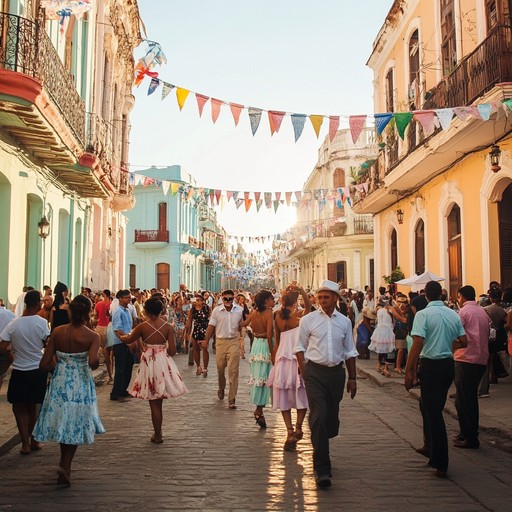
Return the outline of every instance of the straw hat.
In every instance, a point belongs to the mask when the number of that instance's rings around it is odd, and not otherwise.
[[[375,320],[377,317],[376,313],[371,309],[368,307],[364,307],[362,311],[363,315],[371,320]]]

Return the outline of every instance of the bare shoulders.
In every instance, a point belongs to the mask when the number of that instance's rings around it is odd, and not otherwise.
[[[94,342],[99,341],[99,334],[93,331],[84,325],[78,326],[74,326],[71,324],[67,324],[62,326],[57,327],[52,334],[52,338],[54,342],[56,350],[71,353],[83,352],[88,351],[90,347]]]

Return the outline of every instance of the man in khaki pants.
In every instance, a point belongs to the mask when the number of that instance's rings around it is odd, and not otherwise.
[[[216,337],[216,362],[218,374],[218,397],[220,400],[224,399],[226,382],[225,372],[226,366],[228,369],[229,388],[228,395],[228,403],[230,409],[236,409],[235,403],[238,384],[240,353],[239,346],[240,328],[248,324],[249,320],[243,321],[243,309],[234,303],[234,294],[233,290],[225,290],[222,294],[222,304],[214,309],[210,318],[205,338],[205,343],[208,344],[210,339],[215,331]]]

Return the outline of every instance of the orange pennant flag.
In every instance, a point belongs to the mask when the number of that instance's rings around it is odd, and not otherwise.
[[[288,206],[290,206],[292,194],[292,192],[287,192],[285,193],[286,197],[286,202]]]
[[[206,96],[198,93],[196,93],[196,98],[198,106],[199,114],[201,118],[202,116],[202,114],[204,106],[209,99],[210,98]]]
[[[241,112],[244,107],[243,105],[238,104],[234,103],[230,103],[230,109],[232,113],[235,125],[236,127],[238,124]]]
[[[278,132],[280,128],[282,120],[285,114],[285,112],[273,111],[268,111],[269,120],[271,132],[271,135]]]
[[[312,124],[317,137],[318,139],[321,127],[323,123],[324,116],[320,115],[310,115],[309,117]]]
[[[221,106],[223,102],[220,100],[212,98],[211,101],[211,110],[212,120],[214,124],[218,118],[219,114],[220,114]]]
[[[181,111],[184,105],[190,91],[186,89],[178,87],[177,86],[176,94],[179,107],[180,111]]]
[[[248,198],[249,197],[245,197],[244,202],[245,200],[245,206],[246,212],[248,212],[252,204],[253,200]]]

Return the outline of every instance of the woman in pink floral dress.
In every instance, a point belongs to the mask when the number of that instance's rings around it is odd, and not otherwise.
[[[162,409],[163,399],[182,395],[188,391],[179,372],[177,367],[172,358],[176,353],[175,335],[173,327],[161,317],[164,310],[163,302],[156,298],[150,298],[145,302],[144,307],[146,320],[135,327],[131,333],[119,337],[123,342],[129,344],[142,337],[143,351],[136,379],[130,394],[134,397],[149,400],[154,433],[151,438],[152,442],[159,444],[163,442],[162,431],[162,422],[163,418]]]

